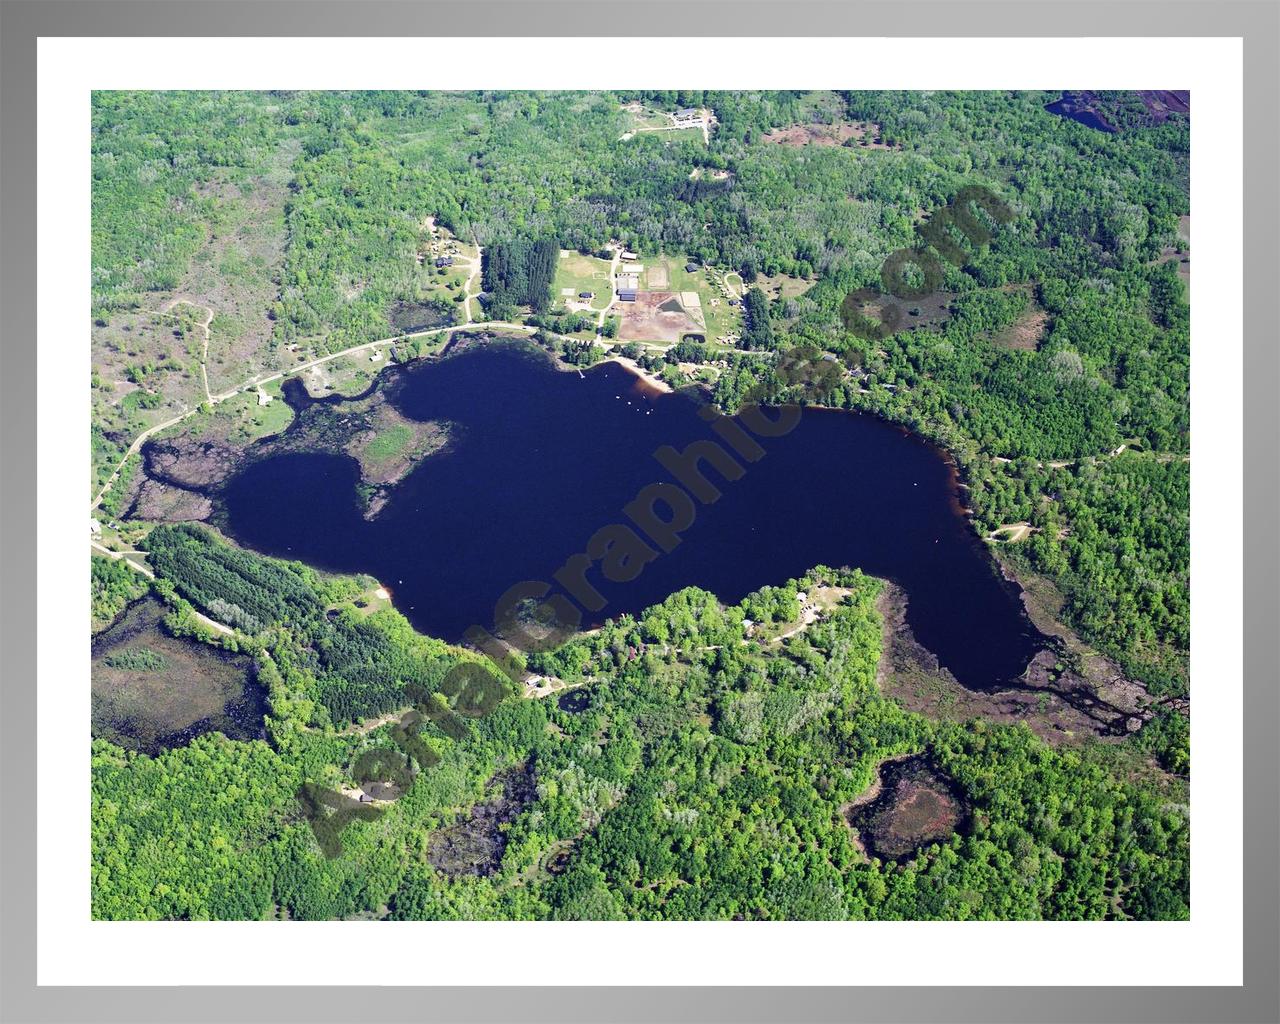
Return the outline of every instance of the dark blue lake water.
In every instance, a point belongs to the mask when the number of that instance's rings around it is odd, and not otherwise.
[[[338,571],[370,573],[392,589],[395,604],[422,632],[455,641],[472,625],[493,628],[495,602],[511,585],[524,580],[547,581],[600,527],[629,521],[622,510],[644,486],[674,478],[653,456],[658,447],[717,438],[693,401],[681,395],[657,394],[618,364],[602,364],[581,374],[556,369],[542,352],[526,347],[486,346],[438,362],[387,371],[388,397],[404,416],[451,422],[454,426],[450,448],[424,460],[397,485],[388,504],[372,522],[363,517],[357,494],[358,466],[342,454],[285,454],[262,459],[233,478],[223,491],[224,529],[238,541],[257,550]],[[816,564],[855,567],[899,582],[909,597],[907,622],[923,643],[968,687],[987,690],[1018,677],[1042,640],[961,512],[954,470],[941,453],[921,440],[870,415],[804,409],[797,426],[783,437],[757,439],[765,454],[731,482],[707,470],[723,497],[698,509],[673,552],[661,554],[629,583],[608,583],[595,569],[588,577],[609,603],[587,623],[641,609],[690,584],[704,587],[730,603],[759,587],[799,576]]]

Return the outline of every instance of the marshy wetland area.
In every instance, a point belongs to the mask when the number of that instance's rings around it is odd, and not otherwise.
[[[910,859],[930,845],[947,842],[965,827],[969,812],[962,791],[925,756],[915,756],[883,762],[878,768],[874,782],[863,794],[844,809],[846,819],[855,833],[855,845],[867,855],[900,862]]]
[[[1190,702],[1189,97],[1175,92],[592,91],[95,93],[91,539],[92,913],[97,920],[1181,920],[1190,917]]]
[[[93,644],[92,681],[93,734],[126,748],[152,754],[190,742],[195,736],[214,730],[236,740],[265,740],[266,696],[256,677],[253,660],[206,644],[174,636],[162,625],[167,608],[153,597],[144,597],[129,605],[112,624],[95,636]]]

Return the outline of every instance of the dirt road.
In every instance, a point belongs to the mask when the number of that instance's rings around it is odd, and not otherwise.
[[[482,267],[482,249],[478,242],[475,243],[477,254],[471,261],[471,271],[464,285],[464,292],[463,311],[464,321],[469,323],[472,319],[471,303],[473,298],[478,298],[479,290],[473,292],[473,285],[479,277]]]
[[[148,566],[125,556],[134,555],[145,556],[145,552],[134,551],[124,552],[113,551],[94,541],[90,540],[91,547],[99,553],[114,560],[122,561],[131,568],[150,579],[155,580],[156,576],[153,570]],[[195,617],[211,628],[226,635],[231,635],[235,633],[233,629],[195,610]]]
[[[384,346],[392,347],[402,338],[414,338],[449,334],[462,330],[502,329],[532,334],[536,328],[500,321],[467,323],[384,338],[323,356],[291,368],[264,375],[257,375],[222,393],[208,395],[208,405],[217,405],[248,389],[254,389],[283,378],[301,373],[313,367],[338,359]],[[190,409],[170,419],[149,428],[138,435],[103,486],[94,498],[90,508],[91,513],[99,506],[106,493],[116,481],[129,458],[138,452],[149,438],[195,415],[200,410]]]
[[[609,272],[609,279],[611,290],[611,299],[607,306],[599,312],[597,323],[597,333],[601,332],[608,312],[618,303],[617,274],[620,265],[623,248],[620,246],[614,249]]]
[[[205,310],[206,315],[204,320],[198,324],[203,334],[202,352],[200,366],[206,401],[212,398],[209,387],[207,369],[208,353],[210,338],[210,327],[215,311],[210,307],[179,296],[169,301],[159,310],[141,310],[152,315],[165,316],[178,316],[171,311],[178,305],[187,305],[197,309]]]

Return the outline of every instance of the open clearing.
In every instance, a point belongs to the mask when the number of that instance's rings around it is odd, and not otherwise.
[[[598,312],[608,307],[612,295],[609,277],[610,273],[610,262],[598,258],[570,251],[561,253],[552,290],[553,302],[563,302],[569,310],[592,310]],[[593,296],[590,300],[579,299],[581,292],[591,292]]]
[[[1050,318],[1048,313],[1037,301],[1032,290],[1029,286],[1024,289],[1028,295],[1028,305],[1026,311],[1022,314],[1009,326],[995,333],[992,337],[992,343],[998,347],[1013,350],[1036,351],[1048,332]]]
[[[790,147],[800,147],[810,145],[834,147],[844,145],[852,140],[855,147],[882,150],[900,149],[900,146],[886,144],[883,140],[882,127],[874,122],[861,121],[856,122],[800,124],[774,129],[763,136],[763,142]]]
[[[300,141],[290,138],[277,149],[265,171],[244,186],[229,183],[217,185],[217,216],[209,222],[207,243],[194,255],[188,274],[174,294],[167,299],[184,298],[215,311],[210,325],[207,368],[209,389],[216,393],[261,370],[278,368],[277,356],[271,345],[273,326],[269,313],[278,296],[278,283],[286,236],[284,206],[289,195],[290,169],[300,150]]]
[[[681,118],[675,111],[665,112],[636,102],[624,105],[621,109],[629,127],[618,140],[625,142],[642,133],[660,133],[666,141],[681,139],[695,140],[709,146],[710,133],[717,120],[713,111],[706,108],[700,108]]]
[[[205,399],[201,361],[204,344],[199,324],[203,313],[186,305],[177,307],[172,315],[139,311],[117,313],[97,320],[92,330],[92,421],[95,426],[93,453],[95,485],[100,487],[134,439],[142,432],[198,406]]]
[[[883,323],[894,331],[911,330],[923,327],[939,327],[947,323],[953,315],[951,307],[956,295],[951,292],[939,291],[923,297],[912,299],[897,299],[891,296],[880,295],[869,301],[860,304],[857,311],[875,322]],[[895,307],[900,320],[895,326],[891,321]]]
[[[760,289],[769,300],[795,298],[803,294],[812,287],[815,281],[783,274],[771,276],[758,275],[752,286]]]
[[[416,262],[416,285],[420,308],[430,303],[443,300],[457,305],[459,318],[464,318],[468,282],[478,268],[479,256],[476,247],[457,238],[445,227],[437,224],[434,217],[426,217],[421,225]],[[406,307],[416,304],[403,304],[391,316],[392,328],[398,330],[411,330],[442,325],[441,314],[436,312],[434,317],[405,318]],[[443,267],[435,265],[437,260],[450,260],[451,264]]]
[[[133,441],[146,430],[197,407],[211,393],[217,393],[254,374],[279,368],[283,354],[272,347],[271,307],[276,300],[285,239],[284,211],[291,165],[301,149],[298,140],[287,140],[276,149],[261,171],[240,184],[225,177],[201,184],[196,190],[202,200],[216,200],[216,212],[204,220],[205,240],[193,256],[187,273],[174,290],[142,294],[140,308],[96,311],[90,343],[94,378],[92,421],[97,427],[93,449],[96,487],[102,484]]]
[[[1180,216],[1177,228],[1178,246],[1167,246],[1163,248],[1157,262],[1161,264],[1172,261],[1176,261],[1178,265],[1176,271],[1179,278],[1189,285],[1190,277],[1190,215]]]

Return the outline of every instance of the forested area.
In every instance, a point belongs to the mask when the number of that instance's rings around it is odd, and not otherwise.
[[[281,664],[294,665],[314,677],[306,683],[306,695],[316,704],[316,721],[340,725],[403,707],[406,684],[433,689],[457,659],[442,642],[417,635],[396,612],[387,609],[363,617],[355,607],[343,607],[363,589],[361,582],[322,576],[303,564],[267,558],[225,544],[200,525],[159,526],[148,535],[144,544],[156,572],[187,600],[217,620],[229,624],[278,655]]]
[[[363,751],[391,747],[385,727],[364,735],[308,726],[305,701],[289,696],[307,670],[292,662],[281,639],[256,655],[272,693],[271,745],[205,737],[153,759],[94,744],[94,906],[97,917],[262,918],[323,919],[371,913],[402,919],[916,919],[1185,917],[1187,912],[1187,824],[1184,812],[1069,751],[1052,750],[1022,726],[937,725],[881,697],[875,683],[881,633],[874,579],[820,568],[804,580],[765,589],[730,608],[695,588],[534,659],[534,666],[586,687],[573,711],[547,700],[510,700],[454,738],[428,722],[423,737],[440,758],[374,820],[353,822],[342,833],[342,855],[326,860],[293,801],[301,781],[343,787]],[[841,809],[868,787],[880,762],[924,751],[963,791],[972,808],[969,825],[900,864],[859,854]],[[497,798],[486,782],[514,769],[532,778],[533,790],[482,860],[441,869],[431,835],[443,829],[474,828],[474,805]],[[748,611],[763,619],[793,615],[798,588],[842,585],[849,594],[830,615],[781,645],[749,638],[743,625]]]
[[[137,572],[126,565],[120,560],[94,555],[91,560],[91,617],[95,630],[108,624],[131,602],[147,592],[147,585]]]
[[[762,291],[753,287],[747,291],[743,299],[744,325],[741,334],[741,348],[753,350],[771,350],[774,346],[774,342],[768,303]]]
[[[92,205],[93,301],[95,310],[137,306],[145,293],[174,289],[187,271],[188,262],[205,236],[205,225],[218,201],[207,186],[215,180],[233,184],[246,178],[247,172],[261,164],[280,129],[279,118],[257,93],[96,91],[92,103]]]
[[[608,241],[742,275],[744,324],[737,353],[683,340],[663,353],[631,345],[620,350],[681,386],[677,362],[718,363],[711,396],[721,408],[791,400],[875,413],[936,441],[957,458],[978,533],[1026,522],[1027,539],[996,549],[1016,573],[1047,578],[1062,596],[1061,619],[1160,699],[1186,698],[1189,640],[1190,340],[1186,284],[1163,258],[1189,205],[1189,119],[1156,123],[1113,96],[1125,130],[1109,135],[1044,111],[1057,92],[756,93],[690,90],[611,93],[96,93],[93,102],[93,297],[95,316],[144,307],[178,287],[225,194],[258,171],[269,152],[289,153],[286,239],[270,314],[271,345],[333,352],[396,332],[395,311],[436,300],[428,220],[484,250],[477,317],[518,318],[557,335],[593,332],[595,316],[550,311],[559,247],[598,254]],[[394,609],[369,610],[368,581],[336,577],[232,547],[201,526],[157,526],[144,542],[172,630],[249,654],[270,694],[269,742],[234,742],[212,734],[153,758],[94,741],[93,909],[97,918],[341,918],[362,914],[403,919],[1182,918],[1188,914],[1188,816],[1182,802],[1088,748],[1049,747],[1023,726],[932,722],[882,697],[875,683],[881,640],[876,581],[840,569],[760,591],[732,608],[695,589],[531,659],[530,668],[576,685],[577,706],[513,697],[463,730],[426,722],[421,736],[438,760],[373,820],[348,826],[339,858],[325,858],[295,799],[302,783],[350,789],[361,754],[394,745],[388,730],[358,724],[407,707],[406,687],[436,691],[452,665],[478,656],[416,633]],[[962,790],[971,812],[966,827],[901,864],[862,855],[844,817],[887,758],[923,753]],[[937,213],[973,184],[997,194],[1014,215],[979,246],[954,231],[937,296],[896,300],[899,319],[872,333],[849,322],[846,296],[879,286],[886,256],[920,242]],[[499,775],[514,772],[535,787],[487,842],[492,858],[456,871],[438,856],[440,833],[475,828],[473,810],[503,799]],[[1188,717],[1171,703],[1120,748],[1183,777],[1190,771]],[[819,581],[851,590],[836,612],[781,644],[766,643],[743,626],[794,620],[799,587]],[[715,111],[709,145],[678,132],[635,133],[623,102]],[[121,561],[92,560],[92,617],[101,626],[148,588]],[[772,128],[855,122],[877,126],[883,148],[766,143]],[[119,407],[126,412],[161,403],[139,364]],[[604,353],[590,338],[554,342],[566,361],[587,366]],[[769,299],[767,280],[784,274],[810,285],[802,294]],[[114,462],[129,442],[95,427],[94,444]],[[1015,346],[1000,341],[1035,314],[1039,326]],[[103,507],[117,516],[131,482],[127,474]],[[235,628],[231,638],[212,633],[195,610]]]
[[[1153,694],[1184,697],[1188,694],[1187,658],[1190,642],[1190,464],[1181,458],[1165,459],[1139,452],[1125,452],[1120,456],[1055,468],[1042,468],[1027,459],[1000,466],[972,497],[987,523],[1029,521],[1034,531],[1028,540],[1010,549],[1009,558],[1058,581],[1068,600],[1065,610],[1068,620],[1115,657],[1127,672],[1145,683]]]
[[[555,274],[560,248],[558,241],[543,239],[532,242],[522,239],[492,243],[484,252],[482,283],[486,295],[484,301],[487,314],[494,319],[510,319],[515,315],[515,306],[529,306],[536,315],[544,312],[551,303],[551,287]]]

